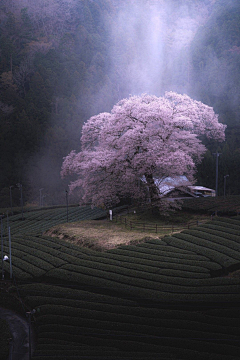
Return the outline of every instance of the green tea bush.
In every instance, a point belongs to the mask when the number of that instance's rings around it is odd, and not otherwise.
[[[227,227],[231,229],[234,229],[240,231],[240,221],[232,218],[215,218],[213,224],[214,224]]]
[[[238,236],[229,232],[222,232],[222,231],[215,228],[215,229],[208,227],[200,227],[199,226],[198,231],[206,233],[210,235],[214,235],[221,238],[218,240],[227,246],[237,250],[238,252],[240,248],[240,235]]]
[[[83,260],[78,262],[79,265],[83,265],[87,267],[91,267],[95,268],[97,267],[106,271],[115,272],[119,272],[128,274],[132,270],[138,271],[146,273],[155,273],[159,271],[157,270],[162,268],[162,264],[169,264],[168,268],[171,269],[172,264],[188,265],[192,266],[196,270],[201,268],[200,272],[204,272],[205,265],[206,265],[210,262],[196,261],[179,258],[178,257],[168,258],[164,257],[164,254],[162,254],[157,257],[158,261],[152,262],[150,267],[148,262],[145,263],[145,260],[140,256],[138,259],[138,255],[143,253],[138,251],[134,252],[135,258],[135,262],[131,263],[132,262],[124,261],[120,256],[118,260],[113,259],[109,257],[105,258],[104,256],[90,257],[91,261]]]
[[[232,265],[236,267],[239,263],[239,250],[240,218],[222,220],[217,218],[210,222],[194,229],[160,239],[149,239],[137,245],[125,246],[105,252],[97,252],[54,238],[43,235],[44,231],[56,224],[66,221],[66,208],[59,208],[25,212],[23,222],[20,213],[8,219],[11,226],[13,271],[16,278],[18,291],[28,308],[38,310],[34,316],[38,339],[38,343],[34,358],[40,360],[89,358],[102,360],[111,359],[127,360],[167,358],[205,360],[229,360],[236,359],[239,353],[239,297],[240,283],[238,278],[222,277],[211,277]],[[69,207],[69,222],[99,215],[101,211],[93,211],[89,208]],[[9,263],[4,262],[4,269],[9,275]],[[3,224],[5,233],[6,225],[5,218]],[[4,251],[9,249],[4,243]],[[46,283],[35,282],[41,279]]]
[[[227,247],[225,240],[221,241],[221,238],[213,236],[213,235],[205,233],[205,234],[200,232],[192,230],[191,232],[187,233],[188,232],[183,232],[179,234],[175,234],[175,237],[185,240],[189,241],[197,245],[206,247],[208,249],[213,250],[220,254],[221,254],[227,258],[225,259],[231,258],[235,260],[240,260],[240,256],[239,252]]]
[[[236,264],[236,260],[232,259],[232,257],[230,257],[223,252],[218,251],[210,242],[202,240],[203,239],[196,238],[191,235],[185,234],[175,234],[171,239],[167,238],[165,238],[165,242],[166,241],[170,244],[174,244],[176,247],[176,243],[179,247],[186,247],[193,250],[197,253],[208,256],[209,258],[225,268],[229,267],[232,265]]]
[[[229,253],[234,257],[237,259],[239,258],[240,244],[240,242],[239,243],[231,239],[231,236],[226,237],[217,235],[216,234],[212,234],[211,231],[204,231],[200,228],[196,230],[187,231],[189,230],[184,231],[183,234],[187,234],[200,238],[200,239],[209,241],[211,246],[215,248],[219,248],[219,251],[224,251],[224,253]],[[239,239],[240,240],[240,236]]]
[[[163,256],[175,257],[187,259],[200,260],[207,260],[207,257],[197,255],[189,251],[184,251],[180,249],[169,247],[165,244],[160,246],[159,245],[155,245],[151,243],[145,242],[146,243],[141,243],[137,245],[137,248],[142,248],[151,250],[152,249],[161,253],[165,255]]]
[[[183,262],[179,261],[178,263],[173,260],[169,266],[169,261],[165,261],[159,262],[159,257],[155,255],[150,254],[146,254],[143,250],[143,252],[135,251],[127,251],[127,249],[123,250],[119,248],[114,253],[114,255],[120,256],[126,259],[127,262],[127,260],[147,264],[147,262],[150,266],[152,264],[160,268],[167,268],[183,270],[190,271],[203,272],[207,272],[209,271],[205,268],[200,266],[195,266],[195,261],[191,262],[191,260],[186,260],[186,262]],[[165,258],[164,258],[164,260],[169,260]]]
[[[27,284],[19,286],[19,290],[22,296],[26,296],[37,295],[42,296],[43,294],[53,299],[56,298],[76,300],[84,300],[90,303],[94,302],[100,303],[113,304],[127,306],[131,307],[136,305],[136,303],[127,299],[115,297],[115,296],[108,295],[91,292],[73,287],[68,286],[68,287],[36,283],[37,284]]]
[[[215,223],[207,223],[201,226],[202,228],[211,229],[219,231],[224,234],[225,237],[227,234],[231,234],[239,236],[240,233],[239,230],[232,229],[231,227],[227,226],[221,226],[221,223],[213,222]]]

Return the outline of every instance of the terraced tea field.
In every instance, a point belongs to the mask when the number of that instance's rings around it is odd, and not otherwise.
[[[7,219],[11,230],[13,273],[17,281],[19,294],[29,309],[37,309],[34,319],[38,340],[33,359],[37,360],[58,359],[90,359],[94,360],[113,359],[176,359],[227,360],[240,359],[240,279],[227,273],[240,269],[240,217],[228,218],[216,218],[212,221],[189,230],[159,239],[151,239],[137,245],[122,246],[103,252],[87,249],[59,239],[42,235],[46,230],[59,223],[66,221],[66,208],[28,212],[22,221],[20,214]],[[69,210],[69,221],[102,217],[101,210],[75,207]],[[4,241],[4,252],[8,253],[7,237]],[[4,262],[5,272],[9,275],[9,264]],[[4,230],[8,226],[4,218]],[[10,291],[17,295],[15,287]]]

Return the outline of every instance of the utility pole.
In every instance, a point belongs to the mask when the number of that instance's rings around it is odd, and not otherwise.
[[[23,195],[22,184],[20,184],[21,198],[21,205],[22,219],[23,221]]]
[[[11,215],[13,215],[12,202],[12,190],[11,190],[13,186],[10,186],[10,203],[11,211]]]
[[[32,348],[31,344],[32,346],[31,330],[31,321],[32,315],[36,313],[36,310],[34,309],[31,311],[26,312],[26,315],[28,319],[29,335],[28,333],[29,340],[28,338],[29,342],[29,351],[28,349],[29,356],[29,360],[31,360],[32,356],[31,357],[32,353]]]
[[[22,184],[18,183],[17,185],[20,191],[20,197],[21,205],[22,219],[23,221],[23,195]]]
[[[39,200],[39,205],[41,208],[43,204],[42,203],[42,192],[43,188],[41,188],[40,190],[39,188],[40,196],[40,200],[39,198],[40,202]]]
[[[224,178],[224,196],[225,198],[226,188],[226,178],[230,176],[229,175],[225,175]]]
[[[11,246],[11,236],[10,227],[8,228],[9,238],[9,253],[10,269],[10,279],[12,279],[12,261]]]
[[[67,212],[67,223],[68,221],[68,190],[66,190],[66,198]]]
[[[215,195],[217,198],[218,194],[218,157],[222,154],[217,152],[212,155],[216,155],[216,182]]]
[[[3,227],[2,218],[2,214],[1,216],[1,254],[2,270],[2,281],[4,278],[4,272],[3,261],[4,263],[3,256]]]

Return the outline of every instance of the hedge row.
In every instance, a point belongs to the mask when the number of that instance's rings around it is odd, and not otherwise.
[[[177,257],[178,256],[169,257],[163,252],[153,252],[160,255],[151,255],[151,248],[149,254],[144,252],[144,249],[137,246],[130,251],[124,250],[124,255],[121,254],[121,248],[116,254],[112,253],[99,253],[91,251],[88,252],[91,256],[84,254],[75,246],[68,247],[58,244],[58,240],[50,238],[50,241],[37,238],[13,237],[12,246],[13,261],[15,268],[21,263],[17,260],[23,260],[29,262],[28,273],[32,265],[37,266],[42,270],[48,271],[55,267],[68,263],[79,265],[89,266],[102,269],[106,271],[124,272],[139,271],[152,274],[159,273],[163,270],[169,269],[169,276],[176,275],[176,270],[180,271],[179,276],[188,277],[192,275],[197,278],[205,277],[209,277],[209,269],[217,269],[216,264],[202,260],[196,261],[197,255],[194,260],[188,258],[184,260],[183,256]],[[33,267],[33,277],[37,273]],[[15,276],[19,277],[18,271]],[[20,269],[25,269],[21,265]],[[69,251],[72,255],[68,255]],[[162,271],[167,275],[166,271]],[[76,247],[78,251],[76,252]]]
[[[54,246],[48,246],[48,241],[44,246],[41,242],[39,244],[35,242],[27,241],[26,242],[24,238],[19,241],[14,238],[15,241],[12,242],[12,252],[17,256],[20,251],[24,252],[25,256],[31,255],[33,262],[36,258],[41,260],[43,264],[46,264],[46,266],[42,265],[42,267],[48,269],[51,264],[51,267],[55,266],[57,267],[69,262],[72,263],[76,261],[78,263],[81,259],[85,257],[81,252],[74,255],[74,249],[64,248],[60,243],[57,247],[57,242],[51,244]]]
[[[123,352],[119,350],[106,351],[96,350],[89,351],[85,352],[85,351],[81,352],[81,355],[67,357],[68,360],[96,359],[101,360],[110,360],[114,359],[119,360],[132,360],[136,359],[143,360],[156,360],[156,358],[160,358],[161,360],[188,359],[202,360],[204,355],[204,360],[236,360],[236,357],[229,355],[217,355],[205,353],[203,354],[196,351],[186,350],[185,351],[177,349],[173,349],[170,345],[170,347],[161,347],[161,351],[148,353],[148,354],[140,352],[131,351],[127,351]],[[66,356],[56,355],[50,356],[46,355],[34,357],[35,360],[46,360],[46,356],[48,360],[66,360]]]
[[[186,234],[175,234],[174,236],[170,237],[165,237],[164,239],[169,245],[178,247],[183,248],[189,249],[201,255],[207,256],[208,258],[217,263],[221,266],[225,268],[227,268],[233,265],[236,265],[237,261],[231,257],[221,252],[219,252],[217,248],[214,248],[210,247],[210,243],[201,239],[193,237],[193,236]]]
[[[226,322],[217,324],[205,322],[197,316],[194,319],[194,315],[185,312],[185,316],[184,319],[174,318],[166,318],[167,312],[166,310],[165,318],[160,317],[160,315],[153,317],[142,316],[144,309],[141,309],[141,315],[138,311],[137,315],[121,313],[121,317],[117,312],[118,308],[108,309],[101,305],[98,310],[92,309],[88,309],[87,305],[83,308],[77,308],[58,305],[52,306],[49,305],[41,307],[41,314],[37,319],[37,323],[40,325],[59,324],[82,326],[84,321],[86,328],[93,327],[107,329],[106,321],[110,327],[113,327],[119,330],[123,329],[134,333],[135,331],[134,326],[139,326],[138,330],[136,332],[142,331],[140,326],[149,326],[148,332],[145,328],[142,333],[160,336],[157,329],[158,327],[162,333],[166,330],[165,334],[171,331],[172,335],[175,330],[182,330],[202,332],[207,333],[218,333],[221,337],[223,333],[226,338],[226,334],[231,335],[234,341],[240,334],[240,330],[237,323],[233,326],[232,322],[227,324]],[[91,321],[96,323],[91,325]],[[188,333],[187,337],[191,337]],[[115,310],[114,312],[109,310]]]
[[[226,284],[227,285],[193,287],[158,283],[144,280],[134,280],[129,277],[118,276],[107,278],[103,278],[102,272],[97,278],[96,274],[89,271],[84,273],[74,272],[72,266],[68,269],[54,269],[51,273],[52,282],[55,279],[61,280],[65,283],[77,283],[84,287],[90,291],[106,291],[117,294],[121,296],[126,296],[130,299],[138,299],[140,302],[148,300],[152,302],[181,301],[202,301],[206,302],[211,301],[239,301],[239,288],[238,281]]]
[[[190,321],[206,324],[210,326],[214,324],[226,326],[238,327],[240,314],[234,307],[220,308],[214,309],[210,308],[206,309],[204,313],[180,310],[180,303],[178,310],[170,309],[150,307],[151,305],[143,307],[139,305],[136,298],[134,301],[119,297],[80,290],[74,288],[43,284],[26,284],[19,287],[21,295],[29,299],[29,304],[33,307],[40,306],[41,311],[37,314],[41,316],[48,314],[65,314],[73,316],[82,315],[83,309],[105,313],[113,314],[117,314],[119,321],[126,316],[132,316],[136,319],[143,319],[144,323],[150,323],[158,319],[170,322],[175,321],[179,322]],[[227,285],[227,279],[219,278],[219,284]],[[119,315],[122,315],[120,320]],[[221,314],[221,319],[218,318]]]
[[[202,273],[207,272],[209,271],[203,266],[195,266],[196,262],[195,261],[187,260],[184,262],[179,261],[178,263],[173,260],[172,260],[170,266],[168,261],[162,261],[160,264],[158,255],[146,254],[144,251],[142,252],[131,250],[120,248],[110,252],[116,255],[121,259],[121,257],[125,258],[126,261],[128,261],[127,259],[134,261],[149,263],[149,265],[152,264],[161,268],[167,268],[183,270],[189,271],[204,272]]]
[[[201,359],[236,359],[239,351],[239,314],[238,309],[229,308],[222,312],[223,317],[219,319],[219,311],[206,309],[204,313],[194,311],[176,310],[163,309],[151,307],[152,302],[140,307],[136,302],[117,297],[102,295],[98,293],[44,284],[27,284],[19,286],[21,294],[27,296],[28,303],[33,307],[38,304],[40,311],[36,313],[36,321],[38,332],[38,345],[34,358],[56,357],[61,354],[65,359],[78,358],[107,359],[119,358],[115,354],[121,355],[120,359],[144,359],[159,358],[164,359],[164,352],[173,359]],[[219,279],[219,282],[227,283],[227,279]],[[142,352],[139,358],[137,351]],[[134,300],[139,299],[135,295]]]
[[[203,236],[210,235],[209,239],[220,244],[222,244],[230,248],[239,252],[240,248],[240,236],[226,232],[225,233],[221,231],[216,228],[212,228],[201,226],[203,227],[199,227],[196,231],[198,231],[200,233],[204,232],[205,235]],[[193,235],[195,233],[197,233],[193,231]],[[214,236],[216,237],[211,237]]]
[[[232,235],[230,234],[239,236],[240,235],[240,231],[238,230],[233,229],[229,226],[222,226],[220,222],[219,223],[215,222],[210,222],[212,223],[207,223],[202,226],[203,228],[216,230],[222,233],[222,235],[226,236],[229,235],[227,234]]]
[[[176,234],[175,237],[196,245],[198,247],[204,247],[209,253],[209,257],[210,255],[213,260],[220,263],[223,267],[228,267],[238,263],[240,259],[239,253],[238,252],[228,248],[228,247],[218,244],[220,243],[215,243],[209,239],[212,236],[205,234],[205,236],[198,237],[191,233],[192,234],[186,234],[180,233],[182,234]]]
[[[66,360],[66,358],[69,360],[78,360],[89,359],[110,360],[114,359],[119,360],[131,360],[135,359],[144,360],[156,360],[156,356],[159,356],[163,360],[175,359],[179,359],[178,355],[172,354],[171,349],[167,350],[163,353],[157,353],[152,352],[152,353],[145,354],[141,352],[135,352],[131,351],[130,353],[126,351],[124,352],[117,350],[119,349],[107,350],[102,350],[98,345],[97,350],[83,350],[79,351],[76,355],[71,356],[66,353],[66,355],[59,355],[54,353],[53,350],[53,355],[49,355],[44,349],[40,356],[37,351],[36,355],[34,357],[35,360],[46,360],[46,355],[48,360]],[[218,359],[223,360],[231,360],[232,358],[218,357]],[[213,357],[211,360],[215,360]],[[208,360],[208,358],[205,359]]]
[[[19,289],[22,297],[37,295],[40,296],[47,295],[47,297],[51,297],[53,299],[59,299],[63,300],[64,299],[76,301],[86,301],[89,303],[101,303],[113,305],[118,305],[130,307],[137,306],[137,304],[135,301],[131,301],[126,299],[104,294],[96,293],[76,288],[76,286],[72,287],[66,287],[58,285],[37,283],[36,284],[32,283],[33,284],[27,284],[19,286]],[[14,288],[11,290],[14,291]]]
[[[201,278],[202,273],[204,277],[209,276],[209,270],[219,270],[221,266],[228,267],[235,264],[240,258],[239,253],[232,249],[228,248],[224,245],[219,245],[221,238],[204,232],[199,230],[188,230],[183,233],[175,235],[171,237],[165,237],[164,241],[173,246],[170,247],[185,247],[201,254],[199,257],[200,261],[197,261],[197,255],[194,256],[195,259],[184,258],[182,253],[179,258],[178,253],[171,258],[167,252],[147,248],[147,244],[144,246],[131,246],[113,250],[108,253],[99,253],[88,251],[93,256],[88,256],[78,250],[76,255],[76,246],[69,249],[69,247],[56,246],[57,242],[56,239],[51,239],[52,248],[48,246],[49,240],[43,240],[44,246],[41,239],[37,238],[37,242],[21,238],[17,238],[12,243],[13,265],[23,270],[25,268],[19,260],[28,261],[27,272],[33,276],[39,276],[39,272],[35,268],[37,265],[43,271],[42,274],[50,270],[54,267],[58,267],[64,264],[68,263],[101,269],[111,272],[129,273],[134,276],[133,272],[143,272],[152,276],[156,273],[158,274],[162,271],[167,275],[167,269],[169,269],[169,276],[172,277],[177,270],[182,272],[181,276],[185,277],[189,277],[191,273],[196,274],[195,278]],[[20,277],[17,271],[15,276]],[[202,260],[208,257],[208,261]],[[68,256],[68,251],[72,254]],[[235,249],[238,247],[234,245]],[[223,239],[222,243],[225,243]]]
[[[186,259],[186,258],[194,260],[207,260],[207,258],[206,257],[197,255],[190,251],[168,247],[161,239],[159,243],[154,243],[150,240],[146,241],[147,242],[140,243],[136,246],[139,248],[142,248],[150,250],[152,249],[156,251],[161,251],[162,254],[163,252],[165,256],[182,258]]]
[[[66,209],[42,211],[26,214],[25,221],[15,218],[12,240],[13,270],[21,280],[29,280],[44,277],[45,284],[26,284],[18,286],[20,293],[30,308],[41,309],[34,316],[38,333],[38,345],[34,358],[39,360],[88,358],[93,359],[154,359],[158,358],[193,359],[220,359],[229,360],[236,359],[239,353],[239,296],[240,284],[238,278],[211,278],[211,271],[220,270],[224,266],[239,264],[238,241],[239,218],[232,221],[212,221],[211,225],[226,229],[222,235],[211,230],[207,233],[207,224],[190,231],[159,240],[148,240],[144,243],[134,246],[126,246],[106,252],[98,252],[78,247],[63,240],[43,236],[42,231],[54,223],[66,221]],[[69,209],[69,217],[80,216],[80,208]],[[93,212],[81,209],[83,216],[93,216]],[[235,229],[230,236],[226,235],[228,227]],[[6,270],[10,264],[4,263]]]
[[[187,323],[191,327],[211,330],[213,328],[224,333],[223,328],[228,333],[239,334],[239,317],[236,313],[236,308],[220,310],[215,310],[215,312],[204,313],[187,311],[152,308],[136,306],[118,305],[113,303],[91,302],[81,300],[65,299],[42,296],[33,296],[27,296],[28,303],[32,305],[32,307],[40,309],[40,318],[44,315],[47,323],[48,321],[48,315],[69,316],[78,316],[79,314],[78,310],[86,314],[91,312],[95,315],[99,312],[105,320],[106,316],[121,322],[130,321],[132,316],[135,323],[159,326],[159,322],[168,328],[175,327],[179,328],[179,322],[183,328]]]
[[[188,277],[188,275],[192,275],[196,274],[197,277],[205,277],[209,275],[208,271],[203,265],[209,266],[207,262],[199,264],[198,262],[191,262],[190,264],[184,265],[184,261],[181,259],[174,259],[166,261],[166,259],[159,256],[159,260],[152,263],[146,262],[141,258],[138,260],[135,256],[135,262],[128,262],[123,259],[119,256],[118,260],[110,258],[100,257],[92,257],[88,260],[84,259],[76,261],[72,264],[80,266],[88,267],[105,271],[111,272],[118,273],[129,276],[129,274],[134,277],[145,278],[152,278],[156,275],[160,274],[161,270],[169,270],[168,278],[171,277],[176,271],[175,266],[177,266],[177,270],[179,270],[178,276],[182,273],[182,277]]]
[[[141,270],[135,268],[134,266],[132,269],[127,267],[117,266],[110,264],[84,260],[81,260],[78,265],[74,264],[64,264],[60,269],[67,269],[67,270],[82,274],[90,274],[93,276],[105,278],[110,279],[119,279],[120,276],[123,283],[125,277],[127,282],[129,277],[132,282],[136,284],[139,280],[143,280],[151,282],[155,282],[158,284],[184,284],[188,286],[197,286],[201,283],[206,283],[205,278],[201,279],[193,279],[183,276],[180,281],[179,276],[175,277],[169,274],[165,275],[161,275],[158,271],[152,272],[145,271],[145,267],[141,267]],[[52,272],[51,269],[48,273],[49,276],[52,276]],[[212,283],[216,283],[216,281],[211,279]],[[226,282],[229,282],[228,278]],[[170,269],[171,264],[169,264]],[[158,265],[161,266],[161,264]]]
[[[20,233],[33,233],[37,231],[42,232],[56,225],[67,221],[67,210],[66,206],[61,208],[51,209],[43,209],[35,211],[24,212],[22,221],[22,214],[20,213],[3,219],[4,226],[7,226],[7,223],[11,228],[11,234]],[[106,215],[106,211],[101,209],[95,208],[93,209],[89,206],[82,207],[76,206],[78,207],[69,207],[68,212],[68,221],[70,222],[83,220],[90,219],[96,219],[102,217]]]
[[[33,263],[30,263],[26,256],[26,260],[20,259],[22,258],[12,256],[12,268],[14,276],[23,280],[27,278],[38,278],[44,275],[45,274],[45,270],[41,269],[38,264],[34,265]],[[4,267],[5,265],[5,272],[6,270],[7,272],[9,264],[8,266],[5,262]]]
[[[91,256],[89,260],[92,264],[93,267],[99,266],[106,269],[109,264],[109,271],[118,271],[117,268],[121,271],[127,271],[132,269],[151,273],[155,273],[159,271],[162,267],[166,269],[166,264],[169,270],[176,265],[178,266],[179,270],[185,270],[187,269],[191,272],[198,272],[200,273],[207,272],[206,268],[211,267],[207,261],[188,260],[188,258],[183,259],[176,257],[166,257],[164,253],[159,253],[159,256],[151,256],[151,253],[145,253],[139,250],[136,245],[136,251],[130,250],[123,254],[125,255],[118,255],[118,257],[110,256],[105,257],[104,254],[101,256]],[[87,259],[75,263],[80,265],[86,263]],[[127,261],[129,258],[133,258],[134,262]]]
[[[43,318],[39,319],[38,328],[38,335],[55,331],[56,334],[65,334],[66,338],[75,334],[79,337],[89,336],[97,339],[106,338],[109,340],[109,346],[111,346],[111,342],[116,340],[125,342],[128,338],[134,341],[145,343],[145,346],[157,345],[164,338],[173,338],[176,345],[178,339],[186,343],[190,343],[195,340],[202,341],[206,339],[214,339],[209,347],[213,347],[213,343],[218,343],[225,346],[230,349],[229,354],[233,350],[237,355],[237,348],[239,341],[239,334],[234,335],[226,332],[226,328],[223,333],[217,329],[212,331],[209,329],[195,329],[194,325],[189,322],[184,323],[185,328],[179,328],[180,324],[176,324],[175,327],[169,328],[165,327],[159,322],[157,326],[151,325],[142,325],[138,323],[126,322],[114,322],[113,320],[88,318],[79,318],[73,317],[48,315],[49,324],[41,325],[46,320]],[[236,346],[236,349],[231,348],[231,345]],[[181,347],[180,341],[178,346]]]
[[[222,337],[216,337],[216,334],[212,333],[211,341],[206,341],[206,337],[199,338],[197,333],[197,337],[183,338],[181,331],[177,332],[172,336],[166,331],[166,336],[164,336],[164,329],[161,336],[142,336],[142,334],[132,334],[126,333],[126,335],[119,331],[102,331],[86,328],[84,334],[84,328],[62,325],[62,332],[57,332],[59,326],[50,325],[41,327],[42,332],[45,338],[48,337],[62,339],[93,346],[108,346],[119,349],[121,351],[128,349],[128,352],[135,351],[141,351],[146,354],[155,352],[156,354],[160,354],[167,348],[170,353],[181,354],[191,351],[193,352],[202,353],[202,359],[205,359],[205,353],[223,355],[231,357],[239,356],[239,350],[238,343],[234,338],[227,343],[228,344],[222,342]]]
[[[240,242],[239,245],[236,241],[232,241],[229,237],[228,239],[220,236],[216,236],[208,232],[201,231],[201,227],[200,229],[194,230],[190,232],[187,230],[181,233],[182,236],[186,236],[184,235],[187,234],[191,236],[199,239],[200,244],[204,244],[204,246],[208,247],[208,248],[216,250],[233,258],[237,260],[240,260]]]
[[[159,264],[159,267],[165,267],[163,263],[169,263],[169,268],[178,264],[180,264],[179,270],[186,270],[200,272],[204,272],[208,269],[215,269],[219,268],[218,265],[214,264],[206,257],[195,255],[195,259],[194,259],[187,255],[183,256],[178,256],[178,252],[176,255],[170,256],[164,252],[157,253],[156,250],[153,254],[150,250],[145,252],[144,249],[137,247],[128,249],[127,247],[123,249],[121,248],[116,251],[111,252],[116,255],[124,257],[127,261],[127,257],[136,259],[134,260],[139,262],[146,261],[150,261],[154,264],[155,262]],[[174,250],[173,246],[172,248],[173,252]]]
[[[239,220],[232,218],[216,218],[213,223],[214,224],[223,226],[227,227],[231,229],[236,229],[234,230],[240,231],[240,225]]]
[[[28,244],[24,245],[14,242],[12,246],[12,255],[18,258],[23,259],[29,261],[30,264],[35,264],[42,269],[47,271],[53,268],[54,267],[58,267],[66,263],[67,261],[55,256],[48,253],[39,249],[33,248],[35,247],[29,247],[32,245]]]
[[[136,245],[136,251],[131,251],[126,248],[125,249],[119,248],[114,250],[110,250],[109,252],[100,254],[96,253],[94,255],[95,258],[98,257],[100,261],[107,259],[107,261],[113,260],[117,260],[123,264],[137,264],[152,267],[157,267],[159,268],[158,272],[167,269],[171,270],[188,271],[191,273],[195,272],[200,271],[200,273],[208,273],[208,269],[213,270],[217,270],[221,267],[219,265],[210,261],[205,261],[201,259],[208,259],[200,255],[195,255],[194,258],[180,254],[176,250],[176,255],[170,256],[169,257],[169,253],[161,252],[161,256],[165,257],[163,262],[159,263],[159,258],[157,257],[153,258],[152,256],[146,255],[142,251],[138,251],[138,247],[141,245]],[[172,254],[175,253],[174,249],[178,250],[179,249],[171,246]],[[168,262],[171,263],[171,266],[166,266]]]

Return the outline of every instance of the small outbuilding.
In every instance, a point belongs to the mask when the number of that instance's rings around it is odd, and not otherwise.
[[[215,190],[206,187],[200,186],[189,186],[189,188],[191,192],[199,197],[215,197],[216,195],[216,194]]]
[[[181,198],[185,198],[208,197],[215,197],[215,190],[205,187],[201,186],[197,186],[191,185],[191,183],[187,178],[186,176],[179,176],[175,178],[168,177],[164,179],[154,179],[154,181],[158,188],[161,197],[176,198],[180,199]]]

